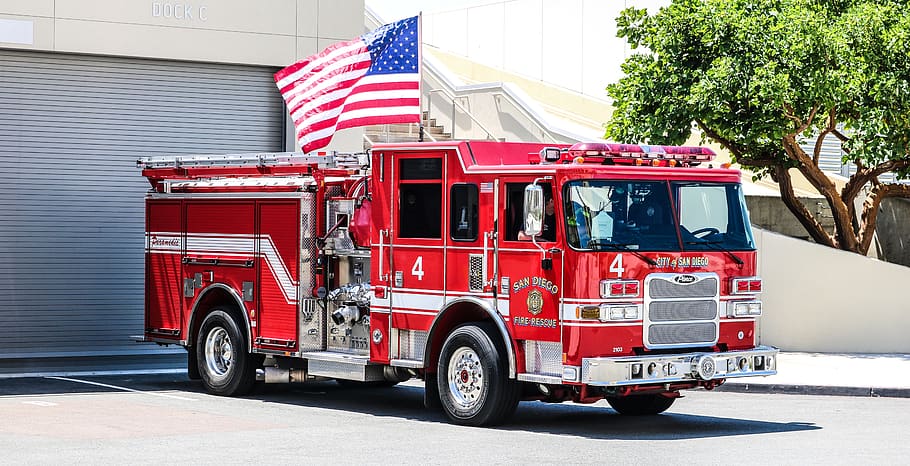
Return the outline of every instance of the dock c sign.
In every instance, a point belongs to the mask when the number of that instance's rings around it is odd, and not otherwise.
[[[171,18],[179,20],[192,21],[197,19],[200,21],[207,21],[208,17],[207,6],[201,5],[198,7],[190,3],[178,2],[166,2],[154,1],[152,4],[152,16],[158,18]]]

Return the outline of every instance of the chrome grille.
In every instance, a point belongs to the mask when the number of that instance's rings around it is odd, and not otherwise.
[[[483,255],[477,254],[471,254],[469,257],[469,266],[468,270],[469,276],[469,287],[470,291],[483,291]]]
[[[715,323],[711,322],[704,323],[666,324],[655,324],[650,327],[648,335],[649,344],[654,345],[700,344],[713,341],[717,332],[717,327]]]
[[[717,278],[707,278],[700,281],[689,284],[683,284],[677,283],[671,280],[661,279],[654,279],[649,286],[649,295],[652,299],[679,298],[713,297],[717,292],[718,286],[718,282]],[[695,276],[696,274],[688,274]]]
[[[717,302],[710,300],[700,300],[696,301],[662,301],[652,302],[648,310],[649,318],[652,322],[665,321],[690,320],[713,320],[717,314]]]
[[[646,293],[644,303],[644,344],[648,349],[676,348],[714,345],[717,341],[719,333],[719,279],[715,273],[698,273],[684,274],[659,273],[649,275],[645,281]]]

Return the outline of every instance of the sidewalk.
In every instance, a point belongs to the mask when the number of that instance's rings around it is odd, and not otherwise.
[[[742,392],[861,396],[910,397],[910,354],[834,354],[781,352],[778,357],[778,374],[773,376],[730,379],[716,390]]]

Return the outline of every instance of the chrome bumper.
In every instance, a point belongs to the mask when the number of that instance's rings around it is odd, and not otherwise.
[[[694,353],[645,356],[586,358],[582,361],[581,383],[599,386],[619,386],[658,383],[665,383],[714,380],[738,377],[775,375],[778,349],[773,347],[760,346],[750,350],[715,353]]]

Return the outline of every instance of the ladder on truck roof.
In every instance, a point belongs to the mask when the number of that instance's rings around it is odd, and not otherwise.
[[[348,153],[334,152],[311,154],[296,152],[269,152],[267,153],[249,153],[214,155],[167,155],[143,157],[137,161],[137,167],[144,170],[149,169],[212,168],[252,168],[293,167],[316,166],[321,169],[344,168],[355,169],[366,168],[370,165],[369,154],[365,152],[355,153]]]

